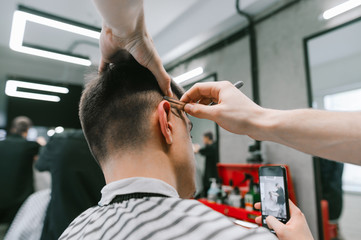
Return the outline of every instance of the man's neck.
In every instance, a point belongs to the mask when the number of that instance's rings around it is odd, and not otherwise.
[[[177,190],[177,186],[176,177],[169,156],[162,151],[155,151],[135,152],[121,152],[108,159],[106,164],[102,166],[105,178],[107,184],[116,181],[123,179],[134,177],[145,177],[158,179],[164,181],[172,186]]]

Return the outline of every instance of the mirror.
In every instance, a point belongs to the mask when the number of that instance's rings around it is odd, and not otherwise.
[[[347,23],[309,37],[305,39],[305,49],[308,74],[309,94],[309,101],[313,108],[322,109],[333,111],[361,111],[361,18],[359,18]],[[338,231],[342,239],[359,239],[361,232],[358,225],[359,219],[361,212],[360,204],[361,200],[361,166],[346,164],[315,158],[316,164],[320,167],[316,173],[316,179],[320,180],[318,188],[320,198],[328,200],[329,208],[330,223],[334,226],[338,226]]]
[[[200,119],[190,116],[189,118],[193,124],[193,128],[191,132],[193,145],[198,144],[200,147],[200,149],[204,149],[205,144],[203,139],[203,135],[208,132],[211,132],[213,136],[213,143],[215,148],[211,148],[211,161],[215,160],[219,160],[219,142],[218,125],[212,121],[205,119]],[[205,197],[204,185],[209,183],[209,177],[213,177],[212,171],[209,167],[213,168],[212,163],[208,163],[207,171],[206,168],[206,158],[204,152],[195,153],[196,167],[196,192],[195,196],[198,197],[202,196]],[[191,88],[195,83],[204,82],[210,82],[217,81],[217,76],[215,73],[205,76],[185,82],[185,84],[181,84],[184,89],[187,90]]]

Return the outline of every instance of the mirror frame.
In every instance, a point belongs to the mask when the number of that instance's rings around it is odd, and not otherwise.
[[[309,57],[308,42],[313,39],[323,35],[342,28],[357,22],[361,21],[361,17],[359,17],[354,19],[336,26],[313,34],[304,38],[303,41],[304,56],[306,76],[307,91],[308,105],[309,108],[312,108],[313,98],[312,89],[311,76],[311,72],[309,62]],[[322,198],[321,194],[322,190],[320,172],[320,166],[319,162],[313,157],[314,174],[316,194],[317,221],[318,225],[318,235],[319,239],[324,239],[324,233],[321,203]]]
[[[216,72],[212,72],[214,73],[203,74],[199,76],[186,81],[180,84],[183,87],[189,85],[193,85],[208,78],[213,78],[215,83],[216,82],[218,81],[218,76]],[[219,162],[221,162],[220,155],[220,142],[219,125],[215,122],[214,121],[215,127],[215,131],[217,142],[218,154],[218,158]]]

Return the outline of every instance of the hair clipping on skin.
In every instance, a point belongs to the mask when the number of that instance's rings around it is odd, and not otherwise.
[[[163,99],[167,101],[171,104],[171,107],[173,107],[179,110],[185,111],[184,110],[184,106],[185,108],[186,103],[183,102],[173,98],[166,96],[164,96]]]

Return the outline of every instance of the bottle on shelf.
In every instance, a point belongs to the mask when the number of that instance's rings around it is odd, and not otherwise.
[[[207,197],[208,201],[213,202],[217,202],[218,192],[219,194],[219,189],[217,185],[216,179],[215,178],[211,178],[210,181],[211,181],[211,185],[207,193]]]
[[[228,202],[230,206],[236,207],[240,208],[241,207],[241,203],[242,199],[239,188],[236,185],[231,192],[228,197]]]
[[[229,180],[229,184],[227,185],[222,185],[222,190],[225,192],[227,199],[229,195],[232,191],[233,189],[233,180],[231,180],[233,179]]]
[[[227,194],[224,190],[222,184],[222,179],[219,179],[219,181],[217,185],[218,186],[218,190],[219,190],[217,195],[217,199],[216,203],[221,204],[228,204],[227,201]]]
[[[254,211],[254,205],[255,203],[260,201],[259,187],[254,182],[253,176],[249,174],[246,173],[245,176],[245,180],[243,181],[249,180],[249,190],[245,195],[245,209],[249,211]]]
[[[258,183],[254,183],[254,203],[260,202],[261,198],[260,200],[260,187]],[[253,204],[253,210],[256,211],[260,211],[259,209],[255,209]]]

